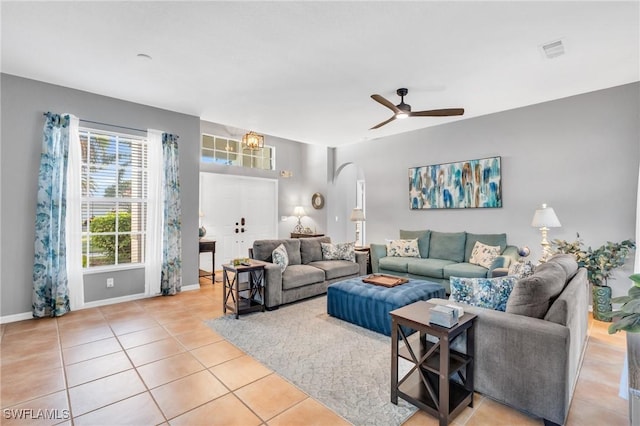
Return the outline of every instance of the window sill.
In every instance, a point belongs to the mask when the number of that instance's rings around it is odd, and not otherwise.
[[[127,265],[118,265],[110,266],[96,267],[89,269],[83,269],[83,275],[99,274],[103,273],[112,272],[117,272],[126,270],[141,269],[145,268],[145,264],[129,264]]]

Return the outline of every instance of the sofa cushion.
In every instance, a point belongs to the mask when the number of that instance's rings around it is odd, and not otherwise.
[[[575,275],[578,269],[578,264],[574,255],[570,254],[555,254],[546,262],[551,263],[556,263],[564,269],[567,276],[566,279],[568,281]]]
[[[566,283],[566,274],[564,268],[560,265],[554,262],[547,262],[537,267],[535,273],[528,277],[520,279],[516,284],[507,303],[507,307],[506,312],[542,319],[548,311],[551,301],[561,293]]]
[[[451,233],[432,231],[431,234],[429,248],[429,259],[438,259],[449,260],[455,262],[462,262],[465,257],[465,244],[466,234],[465,232]]]
[[[347,242],[345,243],[332,244],[330,243],[321,243],[322,253],[322,260],[345,260],[355,262],[355,242]]]
[[[256,240],[253,244],[253,258],[259,260],[269,262],[273,262],[272,253],[273,251],[278,245],[283,244],[287,252],[289,259],[289,265],[297,265],[301,264],[300,245],[300,239],[288,239],[272,240],[269,239],[265,240]]]
[[[379,268],[386,270],[407,273],[407,268],[408,260],[413,258],[399,257],[392,257],[388,256],[380,259],[379,262]]]
[[[507,276],[496,278],[471,278],[451,277],[450,282],[451,293],[450,300],[461,302],[471,305],[501,311],[505,311],[509,297],[511,293],[517,278],[512,276]]]
[[[468,263],[477,265],[482,266],[488,269],[490,268],[493,262],[500,254],[502,250],[500,246],[490,246],[480,242],[481,241],[476,241],[470,257]]]
[[[330,237],[326,236],[322,237],[318,237],[302,238],[300,239],[301,264],[307,264],[314,261],[318,261],[322,260],[322,254],[321,243],[330,243],[331,241]]]
[[[325,273],[323,270],[307,265],[299,265],[289,265],[282,275],[282,289],[286,290],[325,281]]]
[[[449,260],[437,259],[416,259],[408,263],[408,272],[415,275],[419,275],[427,277],[438,278],[444,278],[444,274],[443,270],[445,266],[453,264],[454,262]]]
[[[418,239],[418,246],[421,258],[429,258],[429,247],[431,232],[428,230],[422,230],[414,231],[404,230],[400,230],[399,235],[400,239]]]
[[[404,238],[399,240],[387,240],[387,256],[396,257],[420,257],[419,247],[418,246],[418,239],[413,239],[405,240]]]
[[[308,266],[312,266],[322,270],[325,272],[325,279],[327,280],[359,274],[360,268],[358,264],[350,261],[342,260],[332,260],[328,261],[315,261],[308,264]]]
[[[280,268],[283,273],[285,271],[289,263],[288,255],[286,250],[283,244],[280,245],[274,249],[272,253],[273,263],[277,264]]]
[[[478,241],[486,245],[493,246],[500,246],[500,254],[504,251],[507,245],[507,238],[506,234],[482,234],[466,233],[466,239],[464,253],[464,261],[468,263],[471,256],[472,252],[476,242]]]
[[[444,266],[443,271],[443,278],[458,277],[481,278],[487,277],[488,269],[481,266],[476,265],[468,263],[452,263]]]

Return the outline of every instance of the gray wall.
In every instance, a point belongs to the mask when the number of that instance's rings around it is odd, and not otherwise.
[[[200,170],[206,172],[278,179],[278,218],[286,215],[287,221],[278,221],[278,238],[288,238],[291,232],[297,223],[297,219],[292,216],[295,206],[300,205],[304,207],[307,217],[302,218],[302,225],[316,230],[321,233],[327,232],[327,222],[326,209],[317,210],[312,207],[311,200],[313,193],[320,192],[327,198],[327,165],[329,150],[325,147],[310,145],[265,134],[265,145],[275,146],[276,160],[276,170],[270,171],[233,166],[205,163],[200,164]],[[235,128],[211,122],[201,121],[201,132],[212,135],[240,140],[248,130]],[[293,175],[289,178],[284,178],[279,175],[282,170],[292,171]],[[258,132],[260,129],[250,129]]]
[[[383,242],[385,238],[397,238],[399,229],[431,229],[443,231],[466,231],[480,233],[507,232],[509,244],[527,245],[532,249],[531,261],[540,257],[540,231],[530,226],[534,211],[543,201],[553,207],[563,227],[550,230],[548,237],[573,240],[578,231],[587,245],[598,246],[609,240],[616,241],[635,237],[635,222],[640,144],[640,83],[635,83],[559,100],[428,128],[381,139],[336,148],[336,167],[352,162],[363,170],[367,188],[367,242]],[[502,156],[503,209],[409,210],[408,183],[408,168],[418,166],[487,157]],[[611,283],[615,295],[626,293],[630,281],[625,279],[633,270],[633,257]],[[339,200],[348,197],[349,187],[339,186],[331,189]],[[329,216],[347,217],[350,206],[338,206]],[[337,240],[347,239],[350,235],[331,235]],[[331,229],[339,233],[342,228],[335,226]],[[428,118],[411,118],[415,120],[432,120]]]
[[[1,244],[2,262],[0,275],[1,289],[0,313],[4,316],[31,311],[32,279],[32,266],[34,251],[34,224],[39,157],[42,143],[43,113],[49,111],[60,113],[72,113],[80,118],[139,129],[155,128],[179,135],[181,190],[182,188],[183,285],[197,284],[198,239],[197,235],[198,221],[199,118],[107,97],[3,74],[1,78],[1,144],[0,148],[1,180]],[[144,274],[134,271],[120,273],[114,289],[106,289],[106,274],[95,274],[88,276],[85,285],[86,300],[98,300],[140,292],[144,287]],[[123,285],[118,287],[119,280]]]

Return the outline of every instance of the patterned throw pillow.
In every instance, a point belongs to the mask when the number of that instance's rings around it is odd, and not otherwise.
[[[519,262],[515,262],[511,264],[508,271],[508,275],[512,275],[518,278],[524,278],[534,274],[535,266],[530,260],[525,262],[521,261]]]
[[[480,265],[488,269],[491,265],[494,260],[500,255],[500,246],[489,246],[482,243],[478,241],[476,241],[470,258],[468,263]]]
[[[387,256],[394,257],[420,257],[420,255],[418,243],[418,239],[402,239],[398,240],[387,240]]]
[[[321,243],[322,254],[323,260],[345,260],[355,262],[355,242],[349,242],[345,243],[339,243],[335,244],[327,243]]]
[[[505,311],[507,302],[514,285],[517,281],[517,277],[513,276],[507,276],[495,278],[466,278],[450,277],[451,296],[449,300],[465,303],[471,305],[501,311]]]
[[[284,272],[289,264],[289,260],[287,251],[283,244],[281,244],[274,249],[272,253],[273,263],[279,265],[282,272]]]

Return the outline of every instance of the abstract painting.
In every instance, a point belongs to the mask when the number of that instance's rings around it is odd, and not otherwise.
[[[502,208],[501,187],[501,156],[488,158],[441,164],[409,168],[409,180],[410,206],[411,210],[422,209],[461,208]]]

